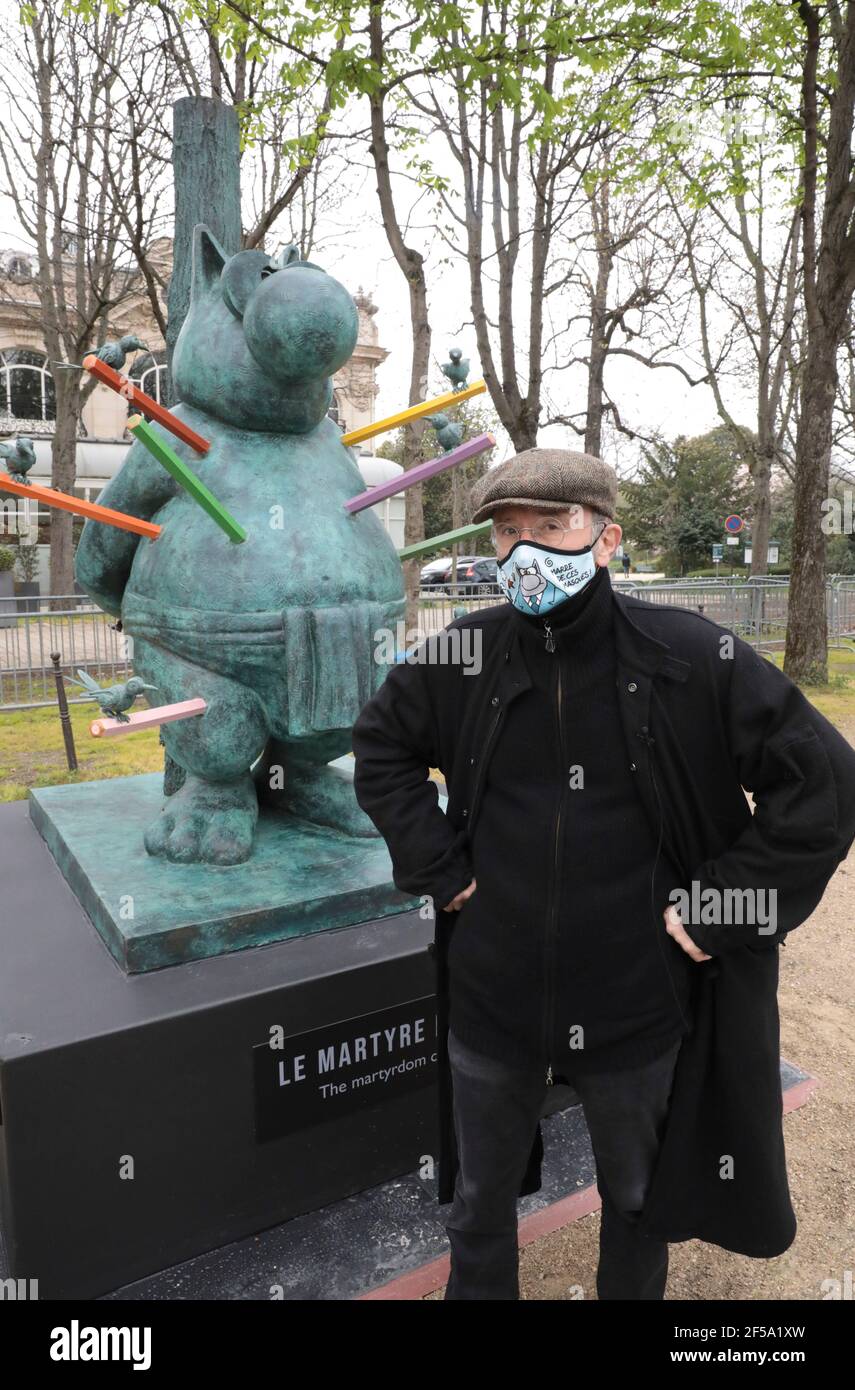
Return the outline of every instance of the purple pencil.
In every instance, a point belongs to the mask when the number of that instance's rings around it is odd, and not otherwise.
[[[477,436],[442,455],[412,468],[392,480],[372,487],[345,502],[344,507],[349,513],[354,514],[429,478],[494,446],[495,439],[489,432]]]

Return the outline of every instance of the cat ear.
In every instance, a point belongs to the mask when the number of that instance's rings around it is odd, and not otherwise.
[[[203,224],[196,224],[193,231],[191,299],[195,299],[209,292],[214,282],[218,280],[228,257],[209,229]]]

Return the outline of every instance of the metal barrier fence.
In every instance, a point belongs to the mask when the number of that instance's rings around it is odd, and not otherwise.
[[[22,611],[26,605],[34,605],[36,600],[0,598],[0,709],[31,708],[55,704],[56,694],[51,653],[60,652],[62,673],[72,675],[79,666],[103,684],[126,680],[132,673],[123,636],[111,625],[116,621],[94,605],[88,596],[75,594],[41,598],[38,611]],[[69,703],[79,703],[84,699],[70,683],[67,688]]]
[[[641,586],[621,583],[620,590],[653,602],[666,603],[699,612],[759,647],[781,645],[786,639],[789,604],[789,580],[764,578],[738,582],[719,580],[658,583]],[[855,636],[855,578],[831,578],[826,585],[826,608],[829,645],[838,646]]]
[[[0,598],[0,709],[24,709],[55,704],[56,697],[51,652],[61,653],[61,670],[70,675],[80,666],[102,684],[126,680],[133,672],[126,639],[115,630],[114,620],[80,594],[40,599],[38,612],[23,611],[35,600]],[[667,603],[700,612],[759,647],[783,645],[788,619],[789,580],[765,579],[744,581],[711,580],[640,583],[619,580],[615,589],[655,603]],[[470,584],[420,590],[418,629],[420,636],[445,628],[462,608],[470,612],[505,601],[497,593],[473,592]],[[855,641],[855,577],[831,578],[826,588],[829,644],[837,647]],[[85,698],[68,685],[69,703],[79,703]],[[62,607],[52,612],[51,605],[58,602]]]
[[[831,595],[829,617],[829,635],[834,634],[834,643],[838,644],[846,639],[855,639],[855,578],[842,579],[831,585]]]
[[[701,614],[758,646],[783,641],[786,635],[789,585],[746,582],[735,584],[712,581],[686,581],[669,583],[656,583],[632,588],[633,595],[649,602],[681,607]],[[628,592],[632,586],[620,584],[621,592]]]
[[[456,611],[464,609],[468,612],[476,611],[480,608],[493,606],[504,601],[502,595],[490,585],[473,586],[472,584],[459,583],[455,585],[429,586],[419,591],[419,613],[418,626],[421,636],[440,631],[452,621]]]
[[[665,603],[699,612],[760,648],[779,646],[786,640],[789,599],[789,578],[785,576],[764,577],[746,580],[724,578],[638,583],[621,579],[613,580],[616,591],[656,603]],[[462,607],[468,611],[502,602],[498,594],[472,594],[470,585],[422,588],[420,596],[421,625],[425,631],[439,630],[454,618],[455,609]],[[835,647],[855,638],[855,577],[830,576],[826,586],[826,600],[829,644]]]

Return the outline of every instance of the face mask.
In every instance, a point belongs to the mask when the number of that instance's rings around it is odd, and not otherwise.
[[[515,608],[531,614],[546,614],[583,589],[595,575],[597,566],[592,554],[593,548],[605,528],[604,525],[598,536],[586,547],[575,550],[559,550],[531,541],[519,539],[497,566],[505,596]]]

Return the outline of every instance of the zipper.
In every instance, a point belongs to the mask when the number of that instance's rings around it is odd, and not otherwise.
[[[554,652],[555,648],[555,643],[553,634],[548,620],[544,619],[544,628],[547,634],[546,643],[546,650],[549,652]]]
[[[550,971],[551,957],[551,948],[554,931],[558,893],[560,830],[564,796],[564,783],[562,778],[558,812],[556,819],[554,843],[554,876],[551,909],[546,931],[544,958],[545,972],[544,1046],[548,1061],[546,1080],[547,1085],[553,1085],[553,1076],[551,1062],[549,1055],[551,1049],[553,1000],[552,975]],[[559,659],[557,678],[557,704],[560,752],[562,767],[564,763],[564,752],[562,706],[561,664]],[[554,650],[554,642],[550,628],[546,650]]]

